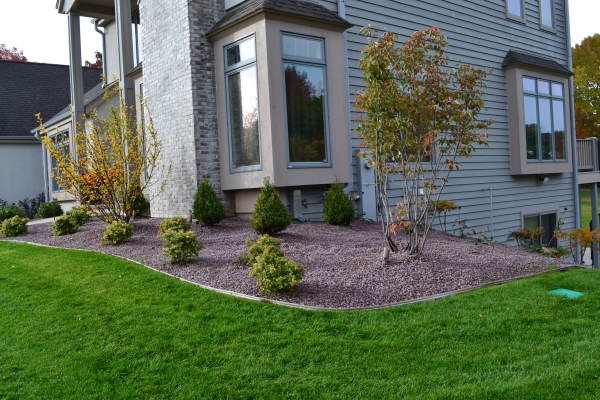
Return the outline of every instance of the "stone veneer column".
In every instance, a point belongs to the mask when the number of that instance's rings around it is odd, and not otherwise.
[[[177,215],[187,215],[193,204],[193,198],[198,186],[204,175],[208,175],[219,192],[230,215],[234,207],[233,196],[220,192],[220,167],[217,126],[214,62],[214,53],[212,43],[204,34],[223,14],[223,0],[145,0],[140,3],[140,12],[142,35],[144,88],[150,110],[163,145],[163,165],[167,164],[170,158],[173,162],[173,168],[166,187],[166,191],[151,202],[151,212],[153,217],[167,217]]]

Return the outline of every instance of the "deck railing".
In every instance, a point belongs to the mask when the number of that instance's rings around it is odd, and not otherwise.
[[[589,138],[587,139],[577,139],[578,170],[585,170],[598,171],[598,140],[595,138]]]

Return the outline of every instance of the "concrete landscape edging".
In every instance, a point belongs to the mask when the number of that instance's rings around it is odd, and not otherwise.
[[[311,306],[264,298],[226,290],[204,285],[182,278],[176,276],[128,258],[95,250],[58,247],[25,241],[11,240],[2,240],[6,242],[10,242],[33,245],[42,247],[89,252],[112,256],[134,263],[149,269],[205,289],[239,298],[258,302],[269,303],[294,308],[317,311],[364,311],[377,310],[437,300],[491,286],[499,285],[515,281],[539,276],[555,272],[565,271],[572,268],[585,268],[577,265],[560,267],[545,271],[485,283],[466,288],[408,300],[381,305],[363,307],[343,308],[332,308],[317,306]]]

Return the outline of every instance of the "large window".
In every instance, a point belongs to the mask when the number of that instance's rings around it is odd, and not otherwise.
[[[261,164],[257,78],[256,61],[255,38],[251,36],[226,47],[224,51],[225,63],[228,124],[229,133],[230,171],[235,172],[259,169]]]
[[[554,0],[540,0],[540,23],[543,28],[547,28],[551,30],[555,30],[554,11]]]
[[[319,38],[301,36],[285,33],[282,37],[283,68],[285,85],[286,119],[289,165],[310,166],[331,166],[329,154],[327,116],[327,103],[324,40]]]
[[[528,162],[543,161],[566,161],[565,106],[565,90],[562,83],[547,80],[524,76],[523,81],[525,130]]]

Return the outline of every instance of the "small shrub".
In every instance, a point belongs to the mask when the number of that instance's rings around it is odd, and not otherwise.
[[[13,217],[18,216],[23,218],[26,217],[25,212],[18,206],[14,204],[7,204],[0,209],[0,222],[2,222]]]
[[[133,236],[134,231],[133,226],[123,221],[114,221],[106,227],[104,235],[101,241],[102,244],[109,244],[116,245],[121,244]]]
[[[261,189],[261,192],[254,206],[254,210],[250,224],[252,229],[259,234],[266,234],[271,235],[284,230],[292,223],[287,209],[276,192],[275,188],[269,181],[269,176],[264,181],[264,185]]]
[[[164,253],[170,257],[170,263],[186,264],[193,258],[197,258],[199,251],[205,246],[197,243],[195,233],[192,231],[185,232],[171,230],[164,233],[163,236],[164,241],[163,246]]]
[[[44,193],[40,193],[38,196],[32,199],[26,198],[18,202],[19,207],[24,211],[27,217],[31,219],[35,218],[35,217],[38,212],[40,205],[45,202],[45,197]]]
[[[212,226],[223,220],[226,216],[225,210],[222,204],[219,200],[213,186],[209,184],[207,176],[205,177],[202,183],[201,183],[195,196],[193,207],[193,217],[199,221],[203,226]]]
[[[333,183],[324,200],[323,213],[323,219],[328,223],[334,225],[350,225],[353,221],[355,217],[355,213],[354,206],[348,195],[345,194],[343,190],[343,184],[336,179],[336,183]]]
[[[72,216],[68,215],[64,215],[52,222],[51,227],[52,227],[54,236],[61,236],[77,232],[79,226],[76,219]]]
[[[4,220],[0,226],[0,233],[7,237],[14,237],[27,232],[26,224],[30,219],[17,215],[5,220]]]
[[[257,257],[255,262],[251,268],[251,277],[256,277],[260,290],[268,292],[287,292],[292,291],[296,283],[303,279],[305,272],[305,268],[301,265],[289,259],[281,253],[268,248],[262,254]]]
[[[84,211],[79,207],[73,207],[73,208],[65,213],[65,216],[69,216],[69,217],[73,218],[76,223],[77,226],[81,226],[88,222],[91,218],[91,216]]]
[[[55,201],[40,204],[38,212],[42,218],[48,218],[61,216],[64,213],[60,204]]]
[[[238,255],[238,260],[249,265],[251,272],[251,277],[256,277],[260,290],[267,292],[271,292],[292,291],[296,283],[303,279],[305,272],[305,268],[301,265],[287,258],[280,248],[282,241],[271,237],[267,235],[262,235],[255,242],[249,239],[245,242],[248,248],[248,256]]]
[[[447,213],[451,211],[459,209],[459,207],[456,202],[449,200],[439,200],[430,202],[428,209],[428,213],[432,214],[433,216],[437,215],[439,224],[442,228],[445,233],[447,230]]]
[[[530,228],[519,229],[509,233],[508,238],[510,240],[516,240],[518,247],[522,248],[533,249],[537,246],[539,246],[539,239],[544,233],[544,228],[540,226],[540,227],[534,229]]]
[[[144,214],[148,209],[150,205],[149,201],[146,199],[141,190],[142,189],[138,189],[137,188],[135,197],[134,197],[132,206],[136,216],[139,216]]]
[[[172,217],[174,218],[169,218],[162,221],[159,227],[159,232],[158,237],[163,237],[166,232],[171,231],[186,232],[191,230],[191,225],[189,221],[185,218],[181,217]]]
[[[257,256],[263,253],[265,249],[270,248],[274,250],[280,251],[282,240],[274,238],[268,235],[263,235],[253,242],[250,238],[246,240],[246,245],[248,249],[248,255],[240,254],[235,257],[242,263],[248,266],[252,266],[255,262]]]

